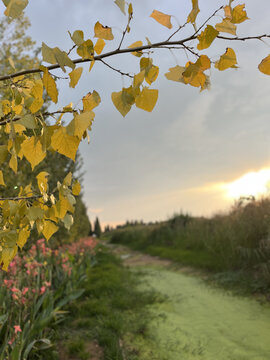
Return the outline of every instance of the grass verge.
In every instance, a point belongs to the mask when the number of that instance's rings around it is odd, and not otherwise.
[[[134,346],[130,345],[126,348],[125,343],[132,339],[143,337],[147,338],[151,334],[148,334],[148,324],[152,316],[148,310],[148,305],[161,301],[157,294],[152,291],[138,291],[139,277],[124,268],[120,260],[114,256],[106,249],[102,249],[97,255],[97,261],[95,265],[86,272],[85,291],[81,298],[69,306],[70,315],[63,325],[58,336],[61,344],[60,359],[77,359],[84,360],[93,359],[97,360],[101,359],[108,360],[133,360],[140,359],[140,350]]]

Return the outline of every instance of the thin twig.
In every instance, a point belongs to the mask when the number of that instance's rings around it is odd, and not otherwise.
[[[208,23],[211,18],[215,16],[217,12],[224,8],[224,6],[221,6],[221,7],[214,11],[214,13],[208,17],[202,25],[198,28],[194,34],[195,35]]]
[[[105,65],[111,69],[121,74],[121,75],[131,77],[129,78],[134,78],[134,76],[129,74],[130,73],[125,73],[120,70],[117,69],[112,66],[103,60],[101,59],[100,61]]]
[[[119,51],[120,49],[122,44],[125,36],[128,30],[133,14],[131,13],[130,15],[129,13],[128,22],[124,31],[123,32],[118,48]]]
[[[254,36],[242,37],[229,37],[218,35],[217,38],[225,40],[236,40],[240,41],[253,40],[262,40],[264,38],[270,38],[270,35],[265,34],[263,35]]]
[[[168,41],[176,34],[183,28],[187,25],[187,22],[182,25],[183,26],[180,25],[177,30],[172,33],[168,38],[167,41]]]

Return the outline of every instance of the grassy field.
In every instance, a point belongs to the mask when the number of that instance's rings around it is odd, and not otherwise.
[[[152,318],[152,316],[148,310],[148,306],[160,302],[161,298],[154,292],[146,289],[138,290],[139,281],[139,277],[124,268],[120,260],[104,249],[97,253],[96,264],[86,272],[85,291],[82,297],[68,308],[70,315],[61,328],[59,332],[59,349],[60,359],[74,359],[87,360],[85,359],[123,360],[127,359],[132,360],[141,359],[140,338],[152,338],[148,332],[148,325]]]
[[[244,284],[249,287],[249,291],[256,292],[268,291],[270,283],[270,242],[269,238],[270,222],[270,199],[266,198],[261,200],[238,203],[227,213],[218,214],[210,218],[194,217],[184,214],[176,215],[167,221],[149,225],[138,224],[134,225],[130,224],[112,232],[111,237],[112,243],[119,243],[150,254],[173,260],[182,264],[203,269],[218,274],[217,278],[226,285],[226,283]]]

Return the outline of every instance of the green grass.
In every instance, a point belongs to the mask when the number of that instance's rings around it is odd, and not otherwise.
[[[210,218],[196,217],[182,214],[173,216],[169,221],[148,225],[127,225],[111,232],[111,242],[128,246],[134,249],[172,260],[176,262],[216,273],[232,273],[239,274],[238,279],[243,278],[242,274],[252,275],[254,284],[253,289],[270,287],[270,249],[269,245],[270,231],[270,197],[260,200],[243,203],[237,203],[229,212],[216,215]]]
[[[148,337],[148,324],[152,317],[148,310],[148,306],[161,300],[159,296],[152,291],[138,290],[139,281],[139,277],[124,268],[120,260],[104,249],[97,254],[97,264],[88,270],[86,274],[85,291],[82,297],[69,307],[70,315],[61,330],[61,344],[64,344],[67,353],[82,360],[91,359],[91,357],[86,357],[86,344],[90,341],[96,340],[103,349],[104,353],[104,360],[123,360],[127,358],[130,360],[140,359],[139,355],[139,351],[134,348],[130,349],[125,349],[122,344],[123,338],[130,339],[140,336]],[[123,352],[126,357],[123,357]]]

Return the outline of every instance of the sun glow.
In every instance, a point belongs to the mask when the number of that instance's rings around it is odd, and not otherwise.
[[[228,197],[235,199],[237,199],[243,196],[253,196],[257,198],[258,196],[265,195],[269,193],[270,187],[270,169],[263,169],[256,172],[250,172],[237,179],[233,182],[224,184],[223,188],[225,188]]]

